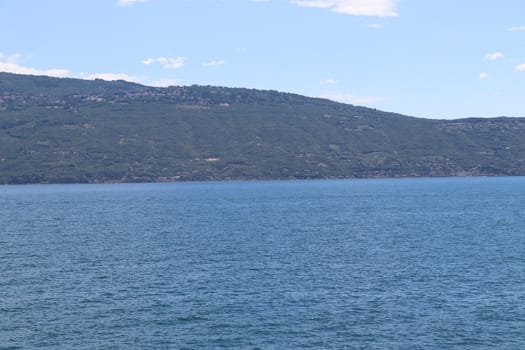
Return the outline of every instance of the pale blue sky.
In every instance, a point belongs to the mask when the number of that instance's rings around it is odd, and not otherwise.
[[[126,79],[149,85],[187,85],[196,84],[269,89],[330,98],[336,100],[425,118],[447,118],[497,116],[525,116],[525,1],[519,0],[184,0],[0,0],[0,71],[85,78]]]

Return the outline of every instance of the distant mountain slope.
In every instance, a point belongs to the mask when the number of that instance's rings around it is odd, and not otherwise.
[[[420,119],[321,99],[271,91],[205,86],[155,88],[122,81],[108,82],[100,80],[91,81],[0,73],[0,183],[58,183],[81,182],[255,179],[284,179],[425,176],[489,175],[525,175],[525,118],[438,120]]]

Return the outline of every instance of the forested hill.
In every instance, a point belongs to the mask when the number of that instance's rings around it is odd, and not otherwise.
[[[347,178],[378,177],[488,175],[525,175],[525,118],[434,120],[416,118],[315,98],[273,91],[204,86],[157,88],[121,81],[67,79],[0,73],[0,184],[144,181]]]

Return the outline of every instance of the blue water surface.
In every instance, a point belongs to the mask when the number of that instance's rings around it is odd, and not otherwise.
[[[524,349],[525,341],[525,177],[471,178],[147,184],[2,186],[0,190],[0,349],[481,349]]]

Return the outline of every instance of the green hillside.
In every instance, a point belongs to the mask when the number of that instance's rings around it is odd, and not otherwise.
[[[491,175],[525,175],[525,118],[438,120],[419,119],[372,109],[280,92],[205,86],[154,88],[121,81],[64,79],[0,73],[0,183],[63,183],[78,182],[267,179],[340,178],[422,176]]]

